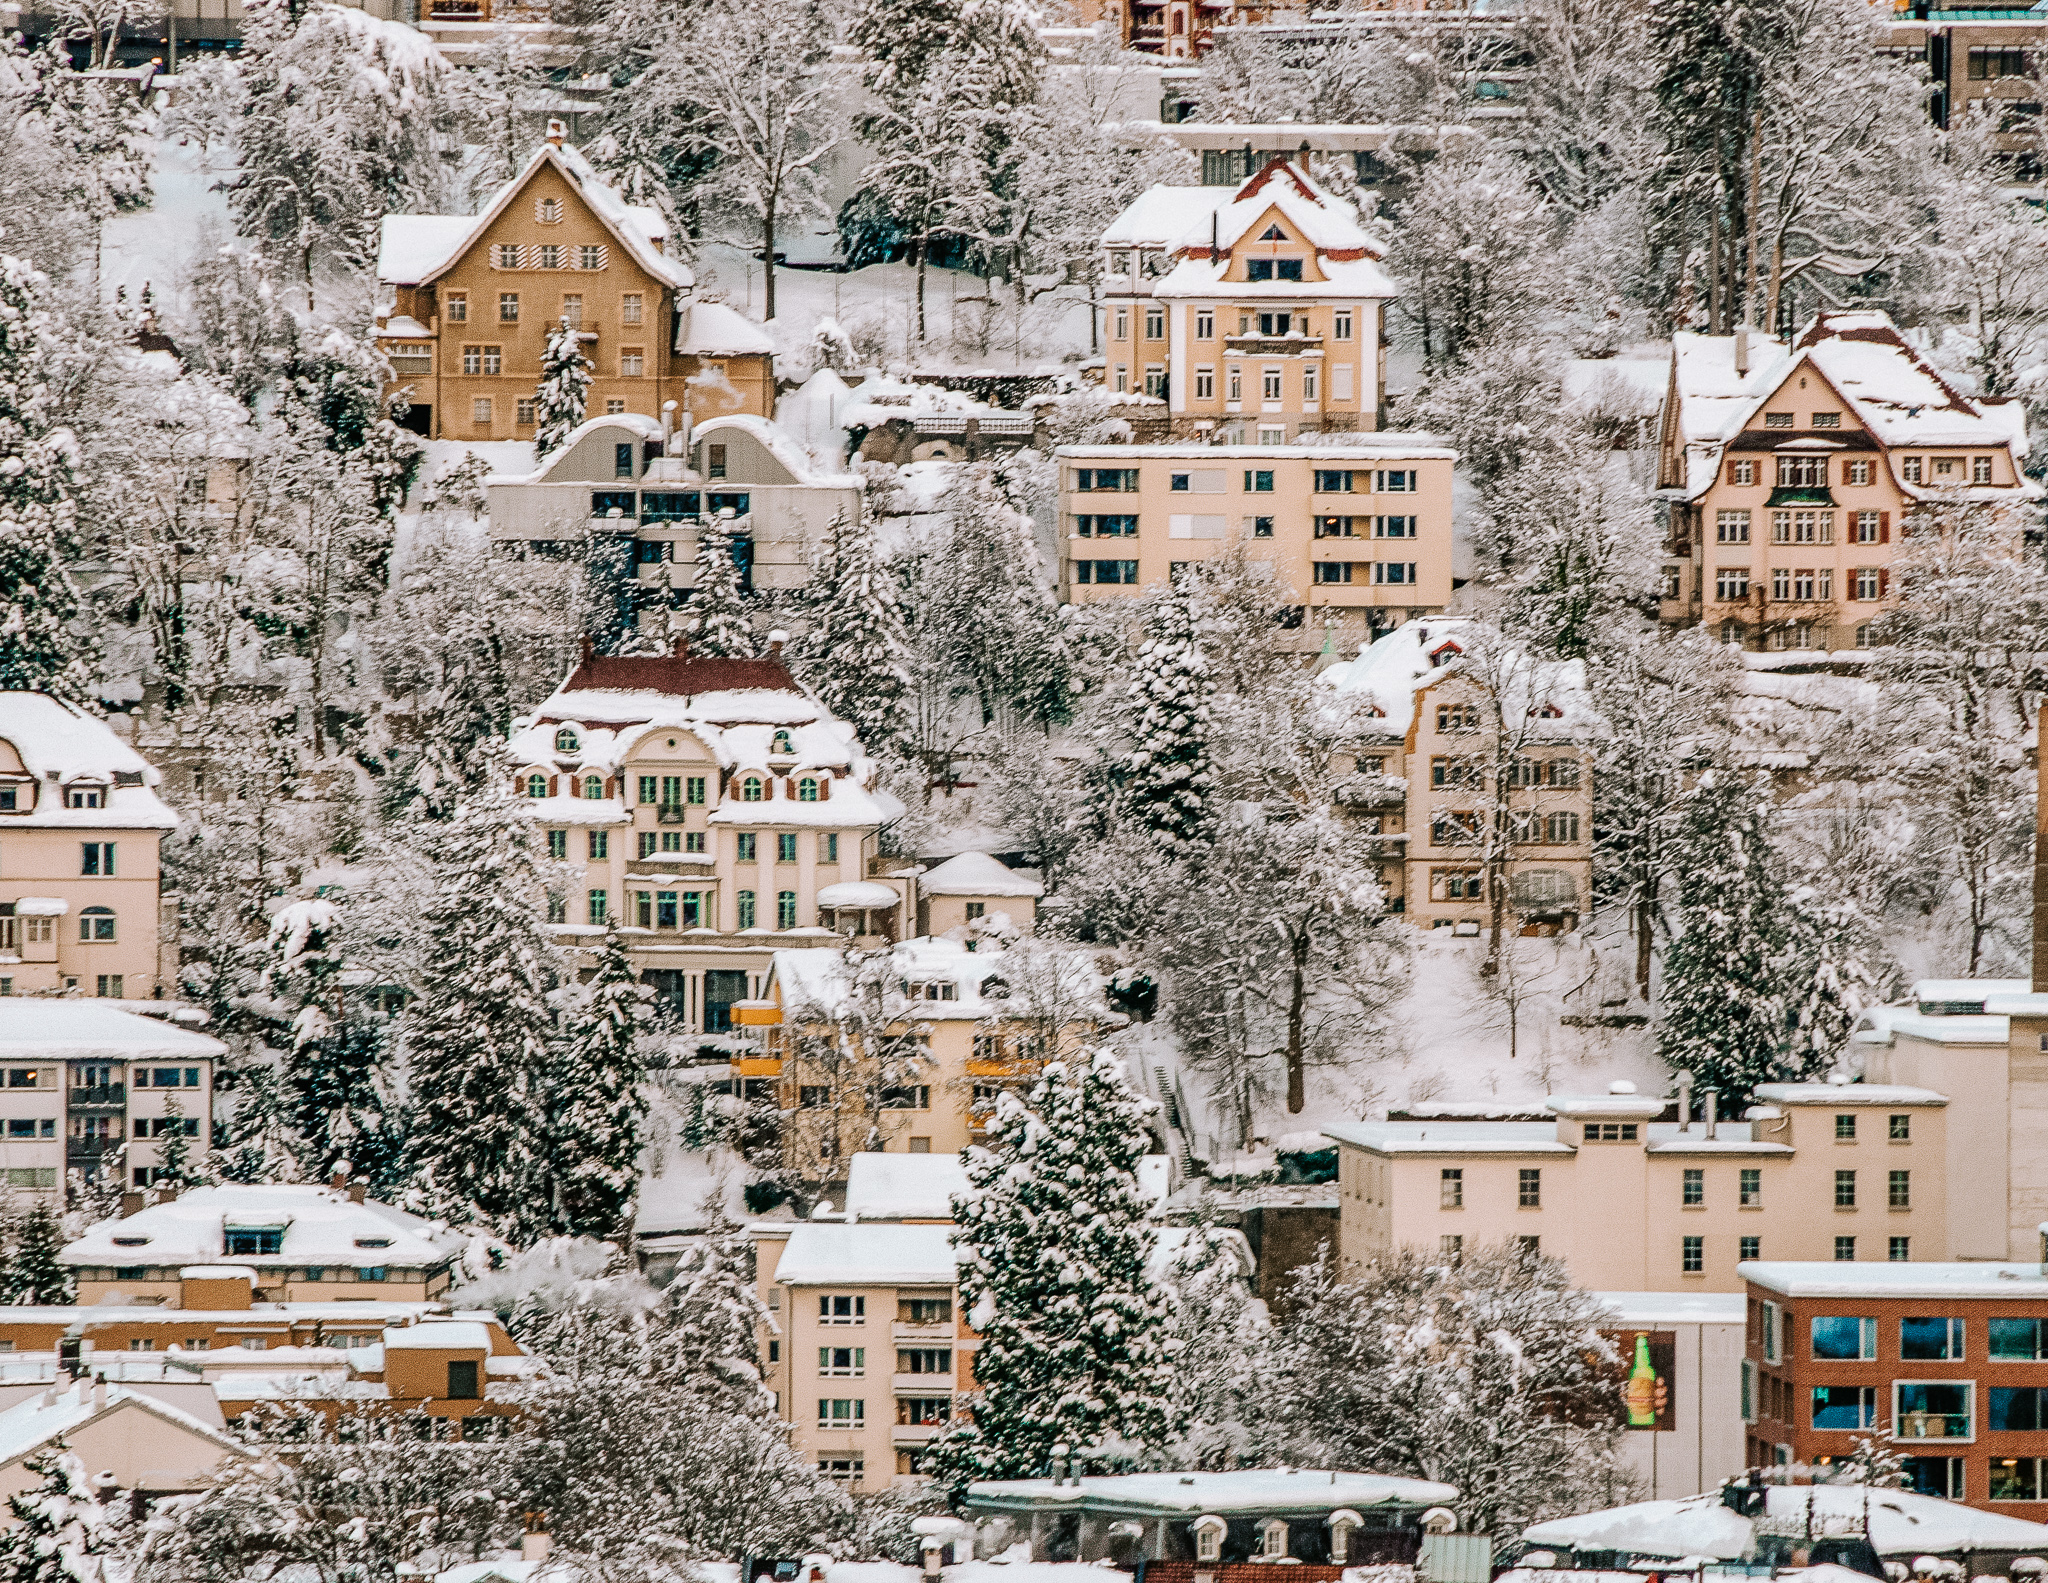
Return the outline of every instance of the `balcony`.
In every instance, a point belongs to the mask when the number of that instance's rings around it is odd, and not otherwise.
[[[1270,335],[1250,334],[1225,336],[1225,355],[1255,357],[1323,356],[1324,345],[1321,337],[1290,333],[1286,335]]]
[[[75,1086],[69,1090],[68,1108],[74,1111],[103,1108],[114,1109],[126,1109],[126,1084],[98,1085]]]
[[[950,1343],[956,1339],[956,1330],[951,1322],[920,1324],[897,1321],[893,1326],[893,1338],[900,1342],[925,1342]],[[943,1380],[950,1376],[937,1376]]]
[[[892,1375],[892,1389],[896,1394],[931,1396],[950,1394],[953,1389],[954,1376],[950,1374],[899,1374]]]
[[[946,1430],[948,1425],[943,1423],[929,1424],[899,1424],[892,1426],[892,1445],[896,1447],[913,1448],[928,1445]]]
[[[1405,806],[1408,788],[1406,781],[1391,776],[1371,774],[1359,774],[1340,780],[1332,790],[1333,799],[1339,806],[1355,811],[1377,811],[1398,810]]]

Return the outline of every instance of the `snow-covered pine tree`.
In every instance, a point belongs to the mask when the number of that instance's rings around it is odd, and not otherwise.
[[[1758,1084],[1786,1076],[1785,1011],[1777,970],[1786,937],[1785,903],[1767,828],[1766,794],[1726,768],[1704,770],[1685,796],[1674,838],[1675,934],[1665,953],[1658,1051],[1671,1068],[1691,1070],[1698,1088],[1719,1090],[1723,1113],[1729,1113]]]
[[[836,513],[815,560],[806,602],[812,623],[800,646],[798,674],[834,714],[854,726],[857,739],[871,755],[903,740],[910,682],[900,584],[882,557],[871,527],[848,523],[843,513]]]
[[[568,1017],[552,1082],[553,1100],[546,1108],[554,1120],[555,1147],[551,1170],[559,1200],[558,1230],[566,1235],[622,1238],[639,1175],[640,1134],[647,1107],[642,1087],[645,1073],[638,1040],[650,993],[633,972],[615,924],[608,927],[598,952],[595,974],[581,989],[581,1002]]]
[[[1207,845],[1215,828],[1215,787],[1207,735],[1215,686],[1189,592],[1181,586],[1163,591],[1152,604],[1129,692],[1127,732],[1131,742],[1120,763],[1121,795],[1125,816],[1152,832],[1162,849],[1173,855],[1188,855]]]
[[[1906,1486],[1905,1452],[1894,1438],[1890,1421],[1874,1425],[1870,1433],[1857,1435],[1851,1454],[1836,1461],[1831,1482],[1882,1489],[1898,1489]]]
[[[1170,1385],[1166,1303],[1146,1271],[1152,1237],[1136,1171],[1148,1147],[1147,1102],[1131,1090],[1121,1056],[1097,1047],[1048,1064],[1026,1103],[1004,1094],[989,1130],[988,1146],[968,1151],[969,1192],[954,1199],[962,1303],[983,1340],[975,1361],[980,1390],[971,1421],[935,1442],[927,1467],[942,1484],[957,1489],[974,1480],[1043,1476],[1060,1444],[1085,1465],[1113,1465],[1165,1442]]]
[[[516,1242],[529,1242],[549,1231],[553,1213],[547,1181],[548,1134],[556,1125],[542,1105],[554,1056],[555,1019],[547,998],[557,981],[556,950],[544,932],[541,882],[530,820],[501,768],[463,805],[436,843],[437,894],[427,910],[431,942],[421,995],[407,1013],[403,1034],[410,1078],[409,1170],[413,1193],[426,1210],[459,1222],[481,1222]]]
[[[710,1214],[704,1231],[663,1292],[651,1364],[655,1375],[731,1412],[755,1412],[771,1404],[760,1372],[757,1339],[769,1316],[756,1291],[753,1242],[742,1226],[732,1220],[714,1195],[707,1204]]]
[[[75,555],[72,460],[76,447],[68,431],[53,428],[48,341],[55,328],[40,302],[49,284],[31,265],[9,255],[0,255],[0,610],[0,690],[40,690],[87,702],[93,694],[80,637],[69,629],[79,614],[80,598],[68,568]]]
[[[18,1244],[5,1272],[4,1303],[21,1306],[68,1305],[76,1302],[76,1288],[69,1268],[59,1261],[58,1254],[64,1241],[60,1228],[48,1205],[38,1200],[22,1220]]]
[[[756,641],[735,556],[733,538],[741,521],[721,517],[705,519],[700,529],[695,560],[696,580],[686,609],[691,619],[690,643],[693,652],[711,657],[752,658],[756,653]]]
[[[61,1438],[25,1462],[25,1471],[41,1480],[38,1486],[7,1498],[15,1523],[0,1532],[0,1583],[97,1583],[104,1574],[106,1513],[81,1464]]]
[[[191,1147],[183,1113],[174,1096],[167,1096],[164,1113],[157,1122],[158,1134],[164,1141],[159,1145],[157,1165],[153,1168],[152,1185],[177,1191],[199,1180],[191,1160]]]
[[[549,332],[543,353],[541,381],[535,393],[535,456],[543,458],[560,449],[585,418],[592,365],[581,349],[580,330],[566,316]]]
[[[232,1097],[232,1112],[218,1128],[209,1167],[227,1182],[254,1184],[295,1182],[303,1179],[302,1157],[307,1147],[290,1122],[290,1106],[275,1068],[260,1059],[249,1065],[230,1067],[223,1087]]]

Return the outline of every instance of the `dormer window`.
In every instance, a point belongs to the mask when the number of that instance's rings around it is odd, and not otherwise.
[[[104,806],[104,789],[96,786],[73,786],[67,788],[65,794],[65,807],[75,809],[98,809]]]
[[[787,729],[777,729],[771,740],[770,753],[777,755],[788,755],[793,753],[791,734]]]
[[[1303,278],[1303,268],[1301,259],[1253,259],[1247,261],[1247,280],[1252,282],[1281,281],[1300,282]]]
[[[284,1227],[265,1227],[227,1228],[224,1233],[224,1253],[231,1257],[281,1255]]]
[[[759,802],[765,800],[765,783],[760,776],[750,775],[742,779],[740,793],[742,802]]]
[[[958,984],[951,980],[913,983],[910,987],[911,998],[932,1001],[958,1001]]]
[[[1286,234],[1277,223],[1273,223],[1260,235],[1259,240],[1264,241],[1283,241],[1287,240]]]
[[[549,197],[539,199],[536,204],[536,220],[543,224],[557,224],[563,220],[563,206],[560,199]]]
[[[545,798],[548,794],[548,779],[545,775],[534,774],[527,777],[526,782],[526,793],[528,797],[536,799]]]
[[[1284,1519],[1274,1518],[1262,1523],[1259,1530],[1260,1536],[1261,1554],[1268,1559],[1284,1558],[1288,1553],[1288,1525]]]
[[[1206,1562],[1220,1561],[1223,1541],[1228,1526],[1224,1518],[1211,1514],[1205,1514],[1194,1522],[1196,1560]]]
[[[387,1237],[359,1237],[354,1240],[354,1247],[368,1249],[385,1249],[391,1246],[391,1239]]]
[[[820,800],[820,781],[814,777],[802,777],[797,783],[797,799],[801,802],[815,802]]]
[[[557,731],[555,739],[555,748],[557,752],[573,754],[580,751],[580,737],[573,728],[564,727]]]
[[[600,800],[604,793],[604,779],[600,776],[594,774],[583,777],[583,796],[585,800]]]

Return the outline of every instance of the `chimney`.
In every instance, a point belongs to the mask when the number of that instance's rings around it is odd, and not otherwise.
[[[546,140],[551,147],[557,150],[562,148],[566,135],[566,124],[558,118],[550,118],[547,124]]]
[[[1710,1088],[1704,1091],[1704,1111],[1703,1134],[1706,1141],[1714,1141],[1716,1137],[1718,1100],[1718,1091]]]
[[[673,434],[675,427],[675,416],[678,409],[678,403],[672,399],[663,403],[661,415],[663,442],[663,454],[667,454],[667,444]]]
[[[348,1188],[348,1199],[353,1204],[363,1204],[366,1199],[367,1182],[363,1176],[356,1176],[350,1182]]]
[[[2037,800],[2037,823],[2034,854],[2033,933],[2031,986],[2034,993],[2048,993],[2048,801]],[[2040,746],[2044,732],[2048,732],[2048,705],[2044,705],[2037,721],[2037,789],[2048,789],[2048,754],[2043,753]]]
[[[545,1512],[531,1510],[523,1513],[523,1531],[521,1545],[521,1560],[528,1562],[538,1562],[546,1560],[552,1548],[552,1539],[547,1530],[547,1521]]]
[[[580,653],[582,662],[587,665],[594,656],[594,642],[587,632],[582,635],[580,642]]]
[[[1734,370],[1739,377],[1746,377],[1750,371],[1751,353],[1750,337],[1752,332],[1747,325],[1739,325],[1734,332]]]
[[[769,631],[768,638],[769,657],[779,661],[788,636],[785,631],[778,629]]]
[[[91,1394],[91,1403],[94,1410],[99,1411],[105,1408],[107,1400],[107,1383],[103,1374],[95,1374]]]
[[[140,1213],[145,1208],[145,1194],[138,1191],[131,1191],[121,1194],[121,1218],[128,1218]]]
[[[1692,1100],[1693,1078],[1689,1070],[1680,1069],[1675,1075],[1675,1082],[1679,1114],[1678,1119],[1678,1129],[1681,1134],[1689,1132],[1692,1115]]]
[[[348,1162],[342,1161],[336,1163],[330,1172],[329,1190],[339,1193],[345,1191],[349,1181]]]
[[[672,645],[672,657],[681,660],[687,660],[689,656],[689,641],[687,635],[679,633],[674,637]]]

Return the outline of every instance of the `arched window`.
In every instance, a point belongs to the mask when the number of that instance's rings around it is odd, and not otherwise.
[[[539,199],[536,204],[536,218],[538,222],[548,224],[559,223],[563,218],[563,205],[559,199],[550,197]]]
[[[784,755],[794,752],[790,733],[785,729],[779,729],[773,734],[770,751],[775,754]]]
[[[589,775],[583,778],[583,795],[586,800],[600,800],[604,794],[604,778],[597,775]]]
[[[528,777],[526,783],[526,794],[531,798],[545,798],[548,794],[548,778],[540,774],[533,774]]]
[[[741,782],[741,800],[747,802],[759,802],[765,799],[765,784],[760,776],[748,776]]]
[[[79,939],[83,942],[110,942],[116,939],[116,919],[113,909],[102,906],[93,906],[83,909],[79,921]]]
[[[555,739],[555,747],[558,752],[573,753],[580,751],[580,737],[573,728],[565,726],[558,730]]]
[[[799,780],[797,784],[798,801],[803,802],[815,802],[819,800],[819,781],[814,777],[806,777]]]

